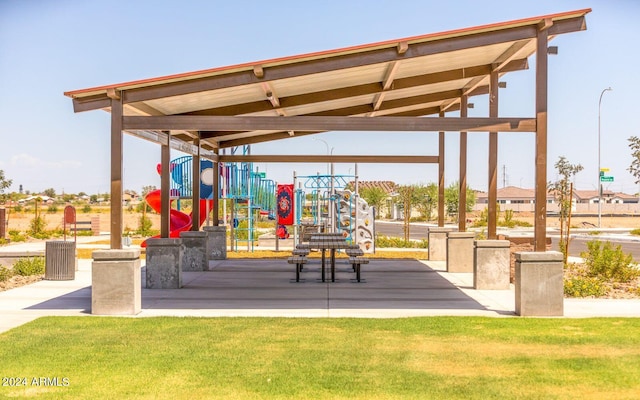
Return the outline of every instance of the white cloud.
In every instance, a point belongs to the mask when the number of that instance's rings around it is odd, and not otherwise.
[[[75,160],[69,160],[51,161],[43,160],[25,153],[21,153],[10,158],[10,165],[17,167],[34,169],[38,168],[47,169],[70,169],[82,167],[82,162]]]

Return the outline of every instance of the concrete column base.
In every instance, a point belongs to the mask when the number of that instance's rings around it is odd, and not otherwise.
[[[515,313],[522,316],[563,316],[563,303],[564,299],[563,286],[563,255],[559,252],[518,252],[514,254],[516,259],[515,270]]]
[[[455,231],[455,228],[435,227],[430,227],[427,229],[428,241],[428,259],[432,261],[446,261],[447,257],[447,243],[447,233]]]
[[[510,242],[507,240],[476,240],[474,251],[474,289],[485,290],[508,290],[510,287]]]
[[[206,248],[208,260],[223,260],[227,259],[227,249],[226,226],[206,226],[202,229],[207,233],[207,244]]]
[[[447,232],[447,256],[446,260],[447,272],[458,273],[474,273],[474,246],[475,232]]]
[[[158,238],[147,240],[146,261],[146,289],[177,289],[182,287],[182,272],[181,268],[183,252],[182,251],[182,239]]]
[[[182,271],[204,271],[208,270],[208,261],[206,249],[207,239],[207,233],[202,231],[185,231],[180,233],[180,237],[182,241],[183,252],[181,266]]]
[[[141,311],[141,298],[140,249],[127,249],[125,250],[98,250],[93,252],[92,273],[91,313],[98,315],[135,315]]]

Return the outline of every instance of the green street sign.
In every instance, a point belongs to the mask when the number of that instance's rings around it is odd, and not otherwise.
[[[612,182],[614,181],[614,177],[612,176],[601,176],[600,179],[601,182]]]

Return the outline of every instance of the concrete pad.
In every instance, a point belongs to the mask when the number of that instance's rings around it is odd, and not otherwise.
[[[472,273],[447,273],[445,261],[385,260],[372,259],[362,272],[363,282],[354,282],[350,267],[342,260],[337,261],[337,282],[320,282],[320,261],[313,258],[303,271],[304,282],[296,283],[294,269],[284,260],[246,260],[228,259],[209,263],[210,271],[185,272],[183,289],[142,289],[142,311],[133,317],[175,316],[220,317],[346,317],[387,318],[448,315],[459,316],[515,317],[515,293],[513,284],[506,290],[474,290]],[[90,316],[91,298],[91,260],[81,260],[74,281],[42,281],[0,293],[0,333],[42,316]],[[565,299],[565,317],[640,317],[640,300]]]

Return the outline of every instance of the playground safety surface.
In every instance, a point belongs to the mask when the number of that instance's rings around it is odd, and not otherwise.
[[[210,271],[183,272],[183,289],[144,289],[144,267],[142,271],[142,311],[136,317],[165,316],[189,316],[208,317],[231,316],[292,317],[360,317],[383,318],[448,315],[453,316],[481,316],[502,317],[515,316],[515,293],[513,287],[508,290],[474,290],[472,273],[446,273],[444,262],[407,260],[372,260],[362,271],[363,282],[356,282],[350,266],[343,261],[337,263],[336,282],[320,282],[320,260],[306,264],[302,275],[303,281],[295,283],[295,268],[282,259],[229,259],[210,263]],[[79,268],[73,281],[42,281],[0,293],[0,333],[39,317],[48,315],[67,316],[91,315],[91,260],[79,260]],[[564,299],[564,317],[640,317],[640,300],[596,299]]]

